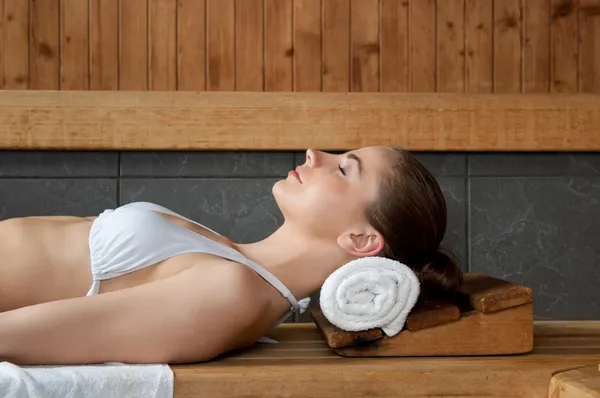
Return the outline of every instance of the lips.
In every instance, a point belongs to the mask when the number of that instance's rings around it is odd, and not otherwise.
[[[290,174],[296,178],[301,184],[302,182],[302,181],[300,176],[298,172],[296,171],[297,169],[296,170],[292,170],[288,173]]]

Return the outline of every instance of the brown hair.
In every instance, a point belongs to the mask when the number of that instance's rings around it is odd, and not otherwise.
[[[421,283],[422,295],[444,295],[457,289],[463,281],[463,274],[454,257],[449,251],[440,249],[440,244],[445,234],[447,221],[447,208],[443,193],[435,178],[412,154],[407,151],[390,147],[391,159],[391,172],[384,175],[380,188],[379,199],[367,207],[366,216],[371,225],[381,233],[386,244],[379,255],[399,261],[413,269],[417,274]]]

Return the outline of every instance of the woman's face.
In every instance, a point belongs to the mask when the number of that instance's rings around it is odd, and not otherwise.
[[[341,154],[331,154],[315,150],[307,150],[305,163],[289,173],[287,178],[277,182],[273,188],[274,197],[286,221],[319,238],[337,238],[342,234],[366,228],[368,224],[365,215],[366,206],[377,198],[379,185],[383,174],[390,165],[383,147],[366,147]]]

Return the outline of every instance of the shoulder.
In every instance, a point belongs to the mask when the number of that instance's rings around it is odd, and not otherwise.
[[[236,309],[237,315],[245,319],[249,320],[261,314],[265,310],[269,303],[269,297],[266,293],[265,282],[257,273],[246,265],[225,260],[220,259],[223,263],[223,276],[227,287],[228,293],[223,295],[224,304],[228,304],[233,305]]]
[[[203,299],[210,298],[214,306],[227,310],[222,316],[230,319],[238,324],[252,321],[265,311],[269,303],[269,298],[266,292],[262,278],[246,265],[220,258],[215,258],[208,261],[204,261],[193,268],[189,274],[194,280],[193,285]]]

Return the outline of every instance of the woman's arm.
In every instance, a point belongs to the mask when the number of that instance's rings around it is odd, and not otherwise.
[[[40,304],[0,314],[0,359],[18,364],[81,364],[107,362],[144,363],[177,363],[206,361],[230,349],[244,329],[253,330],[252,325],[263,309],[251,298],[256,296],[250,276],[240,267],[231,267],[227,264],[217,272],[207,273],[201,268],[193,267],[167,279],[128,289],[92,296]]]

